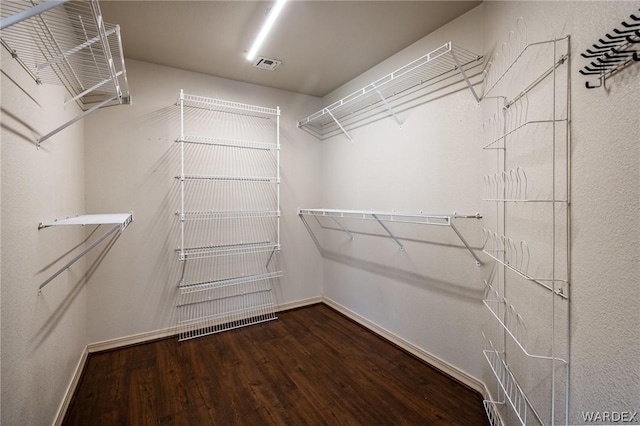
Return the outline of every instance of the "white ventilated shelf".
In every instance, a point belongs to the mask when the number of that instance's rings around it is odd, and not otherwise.
[[[339,227],[353,239],[353,235],[349,230],[339,219],[371,220],[377,222],[384,230],[398,245],[404,251],[404,245],[384,223],[389,222],[404,223],[425,225],[444,226],[450,227],[456,234],[466,248],[474,258],[479,267],[482,263],[479,258],[459,231],[452,220],[457,219],[480,219],[483,217],[479,214],[471,215],[449,214],[415,213],[408,213],[381,211],[355,210],[321,209],[306,209],[298,208],[298,216],[327,217],[334,221]]]
[[[265,241],[267,242],[248,243],[244,243],[228,245],[192,247],[184,247],[186,248],[176,250],[179,254],[181,260],[194,259],[210,258],[214,257],[242,255],[276,251],[280,250],[280,245],[274,242]]]
[[[132,222],[133,218],[132,213],[117,213],[113,214],[88,214],[76,216],[44,223],[44,222],[39,225],[39,229],[53,226],[86,225],[101,225],[116,224],[120,225],[122,231],[124,230],[128,224]]]
[[[242,140],[222,138],[209,137],[194,135],[186,135],[182,138],[175,139],[178,143],[183,142],[189,144],[220,146],[240,148],[260,150],[267,151],[280,149],[278,145],[274,143],[267,143],[248,140]]]
[[[209,220],[236,219],[272,218],[280,217],[280,211],[262,210],[248,211],[250,210],[230,210],[228,211],[188,211],[181,214],[179,212],[175,214],[181,217],[181,219],[186,221]]]
[[[298,121],[298,127],[308,129],[312,134],[320,139],[324,139],[341,131],[350,139],[347,129],[352,122],[363,114],[378,106],[386,108],[390,114],[397,118],[390,103],[416,91],[437,83],[460,72],[477,101],[480,100],[476,94],[466,74],[465,67],[480,61],[481,56],[447,42],[438,48],[415,60],[307,117]]]
[[[51,222],[41,222],[38,227],[40,229],[58,226],[113,225],[108,231],[94,241],[86,248],[41,284],[38,289],[39,295],[43,288],[64,271],[70,267],[81,258],[107,238],[116,232],[122,233],[133,220],[133,215],[130,211],[129,213],[101,214],[88,214],[59,220],[55,220]]]
[[[267,118],[280,115],[280,108],[271,108],[247,104],[195,95],[181,93],[178,102],[179,105],[182,100],[183,107],[203,109],[210,111],[237,113],[252,116]]]
[[[3,0],[0,15],[1,43],[36,82],[63,85],[72,96],[66,103],[78,102],[84,112],[38,139],[38,145],[60,131],[103,106],[130,103],[130,98],[119,25],[104,23],[97,0],[71,1],[41,1]]]
[[[262,274],[257,274],[221,280],[206,281],[202,282],[183,284],[179,286],[181,294],[187,294],[200,292],[228,287],[238,286],[244,284],[257,282],[282,277],[282,271],[275,271]]]
[[[237,182],[271,183],[279,183],[279,178],[276,176],[272,177],[268,176],[227,176],[219,175],[221,176],[211,175],[186,175],[182,176],[176,176],[175,178],[182,181],[214,181]]]

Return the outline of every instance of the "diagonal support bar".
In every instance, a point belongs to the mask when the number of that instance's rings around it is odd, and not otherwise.
[[[77,255],[55,273],[41,284],[38,289],[38,294],[40,294],[42,289],[54,279],[80,259],[108,237],[117,231],[121,231],[123,227],[119,224],[114,226],[80,253]]]
[[[372,214],[372,216],[388,234],[393,240],[397,243],[401,250],[405,250],[403,245],[399,240],[390,230],[378,217],[376,214]]]
[[[39,148],[40,144],[52,136],[63,130],[69,126],[82,119],[93,112],[118,98],[114,96],[98,104],[85,111],[76,117],[70,120],[64,124],[53,130],[37,140],[37,147]]]
[[[454,50],[455,49],[451,49],[450,52],[453,59],[456,64],[456,65],[459,70],[472,94],[476,100],[478,104],[479,104],[481,100],[479,96],[477,94],[467,75],[465,70],[462,66],[458,59]]]
[[[350,141],[353,141],[351,137],[348,133],[336,118],[331,111],[327,109],[327,112],[335,122],[342,131]]]
[[[351,232],[347,229],[334,217],[333,216],[329,216],[345,233],[347,233],[351,240],[355,239],[354,238]]]
[[[476,265],[481,267],[482,263],[479,258],[471,248],[467,241],[465,239],[454,224],[452,220],[450,218],[449,220],[449,225],[453,230],[462,242],[466,248],[476,260]]]
[[[399,126],[402,127],[402,124],[395,112],[386,99],[380,90],[376,88],[375,90],[384,104],[385,106]]]

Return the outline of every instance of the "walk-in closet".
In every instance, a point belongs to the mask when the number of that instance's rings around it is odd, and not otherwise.
[[[10,425],[274,424],[601,425],[640,424],[640,1],[192,1],[2,0],[0,7],[0,103],[0,272],[0,423]]]

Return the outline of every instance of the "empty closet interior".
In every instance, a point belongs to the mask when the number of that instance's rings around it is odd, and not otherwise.
[[[638,421],[640,300],[638,296],[640,120],[640,4],[636,1],[594,2],[288,2],[256,58],[244,59],[254,32],[276,7],[269,2],[127,2],[6,0],[0,5],[2,55],[1,244],[2,424],[61,424],[90,355],[168,337],[180,343],[280,320],[279,313],[321,302],[481,395],[485,417],[490,425],[558,425]],[[429,11],[440,13],[441,21],[418,18]],[[207,40],[222,56],[205,52]],[[233,37],[217,38],[219,31],[233,31]]]

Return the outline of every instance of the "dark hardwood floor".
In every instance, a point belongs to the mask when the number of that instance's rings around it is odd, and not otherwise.
[[[90,355],[82,378],[64,421],[64,425],[262,425],[271,424],[294,425],[487,425],[481,396],[354,323],[322,304],[280,313],[278,320],[179,343],[173,338]]]

